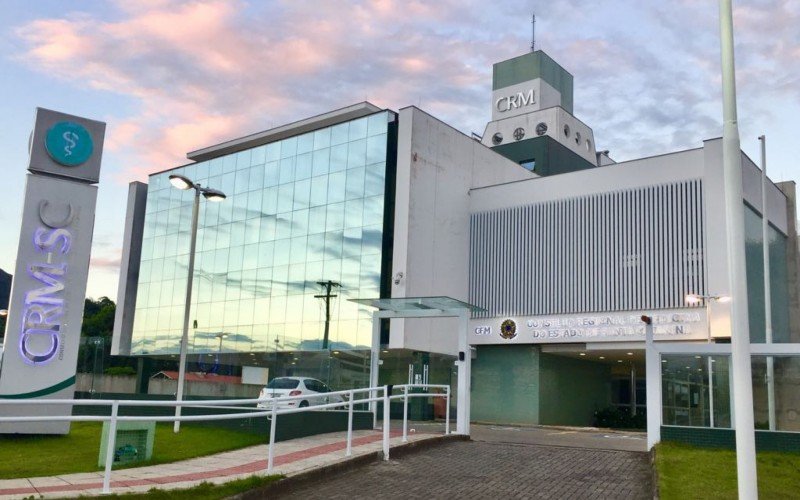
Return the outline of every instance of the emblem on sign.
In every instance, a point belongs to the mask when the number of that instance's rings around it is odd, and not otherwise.
[[[93,141],[88,131],[82,125],[72,122],[59,122],[54,125],[47,131],[45,139],[45,147],[48,154],[55,162],[68,167],[72,167],[80,165],[87,161],[91,157],[93,150]]]
[[[500,336],[504,339],[509,340],[514,339],[517,335],[517,327],[515,322],[511,319],[507,319],[501,323],[500,332]]]

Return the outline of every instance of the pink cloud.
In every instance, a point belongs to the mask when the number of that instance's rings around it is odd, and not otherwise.
[[[463,130],[481,130],[490,113],[491,64],[526,51],[528,22],[516,4],[499,2],[492,10],[471,0],[430,2],[399,0],[247,3],[239,1],[120,0],[109,17],[71,11],[63,17],[33,20],[16,30],[25,50],[16,59],[56,78],[118,94],[135,102],[134,113],[109,113],[107,139],[109,149],[122,159],[116,177],[120,180],[143,179],[147,173],[185,163],[188,151],[366,99],[394,109],[416,103]],[[576,76],[576,106],[588,116],[579,116],[615,144],[648,144],[623,148],[628,154],[651,153],[653,142],[636,141],[626,123],[636,123],[644,134],[655,129],[663,147],[697,145],[693,134],[680,139],[664,130],[690,130],[682,122],[687,110],[697,116],[695,134],[705,136],[710,111],[707,97],[717,91],[716,7],[691,0],[680,0],[670,7],[630,1],[621,2],[657,27],[659,39],[649,46],[626,31],[636,31],[622,22],[612,27],[592,17],[606,12],[606,5],[586,0],[566,0],[538,11],[547,28],[538,43]],[[772,41],[760,45],[762,53],[738,66],[745,89],[766,94],[755,82],[760,74],[773,91],[796,95],[799,52],[797,7],[791,0],[769,0],[764,8],[737,7],[736,20],[742,44],[765,31],[772,33]],[[617,88],[629,89],[626,96],[615,92]]]

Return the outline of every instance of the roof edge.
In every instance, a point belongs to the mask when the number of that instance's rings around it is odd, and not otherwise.
[[[204,161],[283,139],[292,136],[366,116],[382,111],[384,110],[364,100],[364,102],[359,103],[263,131],[190,152],[186,155],[188,159],[197,162]]]

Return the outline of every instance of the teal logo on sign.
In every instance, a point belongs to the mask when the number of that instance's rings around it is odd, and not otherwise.
[[[93,150],[93,142],[89,133],[82,125],[72,122],[59,122],[54,125],[47,131],[45,142],[46,149],[51,158],[58,163],[62,165],[72,167],[80,165],[86,161],[91,157]]]

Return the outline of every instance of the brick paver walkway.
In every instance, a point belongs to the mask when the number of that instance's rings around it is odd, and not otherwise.
[[[527,498],[568,499],[589,498],[624,498],[643,499],[652,497],[649,457],[646,453],[551,446],[479,442],[472,441],[448,443],[395,460],[372,464],[340,475],[333,479],[297,490],[282,498],[303,499],[315,498],[336,499],[371,498],[392,499],[422,498],[439,499],[457,498],[488,499]]]
[[[266,475],[268,448],[265,444],[174,463],[126,469],[114,470],[111,476],[112,493],[144,492],[152,488],[166,489],[187,488],[203,482],[221,483],[257,474]],[[274,473],[290,476],[345,460],[346,433],[338,432],[275,443]],[[58,476],[0,480],[0,500],[17,499],[42,496],[59,498],[75,496],[93,496],[101,494],[103,472],[90,473],[66,474]],[[353,446],[353,456],[368,454],[382,449],[382,431],[354,431]],[[417,433],[409,436],[409,441],[416,441],[432,438],[435,434]],[[401,431],[392,430],[391,446],[399,445],[401,441]]]

